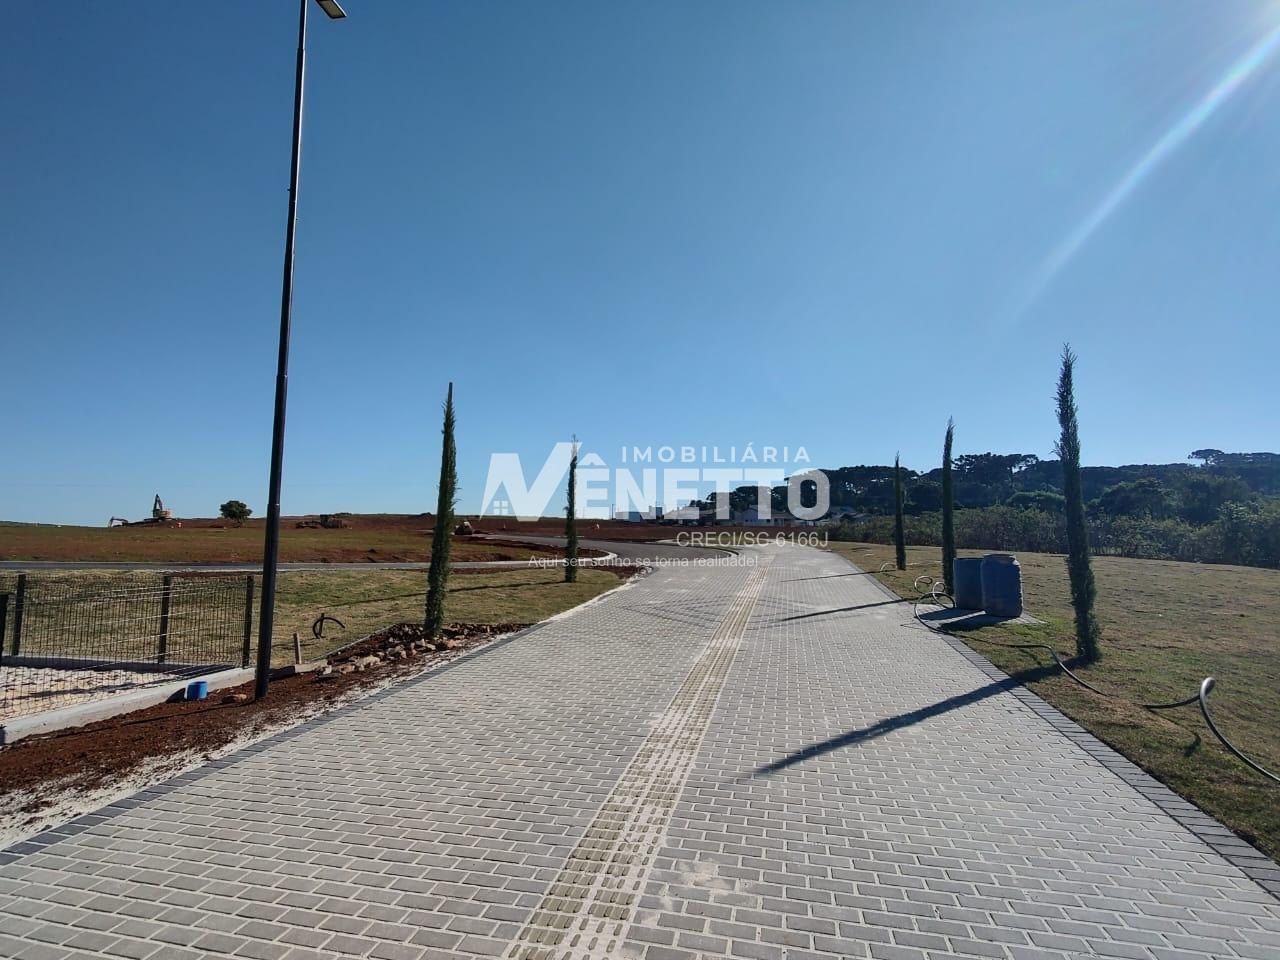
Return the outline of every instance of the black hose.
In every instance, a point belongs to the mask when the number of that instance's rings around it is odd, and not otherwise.
[[[1254,770],[1280,784],[1280,777],[1260,765],[1240,751],[1219,729],[1211,717],[1208,707],[1207,699],[1217,682],[1211,675],[1203,680],[1197,695],[1202,715],[1210,729],[1234,756]]]
[[[338,618],[323,612],[312,624],[312,630],[313,636],[317,639],[323,639],[324,622],[328,621],[337,624],[339,628],[346,630],[345,624]]]
[[[367,598],[343,602],[331,603],[329,607],[344,607],[409,598],[426,597],[426,591],[412,593],[400,594],[383,597]],[[329,621],[335,623],[342,629],[346,629],[345,625],[340,619],[327,613],[323,613],[312,623],[312,633],[316,639],[323,639],[324,622]]]

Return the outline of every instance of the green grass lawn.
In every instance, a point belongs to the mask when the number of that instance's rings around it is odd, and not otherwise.
[[[276,660],[290,662],[293,631],[297,631],[303,642],[304,657],[319,657],[329,650],[393,623],[421,621],[424,616],[426,571],[287,572],[281,575],[276,607],[275,648]],[[490,624],[535,623],[605,592],[621,582],[613,573],[581,567],[576,583],[565,583],[562,569],[541,568],[492,571],[451,576],[445,616],[448,622]],[[337,631],[332,623],[325,623],[325,639],[317,642],[310,626],[322,611],[342,620],[347,629]]]
[[[1217,687],[1209,701],[1218,725],[1246,753],[1271,770],[1280,772],[1280,570],[1103,557],[1093,559],[1098,592],[1097,613],[1103,626],[1102,661],[1079,671],[1090,683],[1134,701],[1161,702],[1190,696],[1207,674],[1217,677]],[[1273,856],[1280,855],[1280,786],[1257,775],[1230,755],[1207,728],[1196,707],[1157,713],[1087,691],[1059,673],[1039,680],[1037,670],[1053,663],[1046,652],[1006,650],[980,641],[984,638],[1012,643],[1024,638],[1053,645],[1065,658],[1075,652],[1065,559],[1058,555],[1020,553],[1026,610],[1046,624],[988,627],[956,635],[1117,750]],[[900,596],[916,596],[911,583],[920,574],[941,575],[939,547],[908,547],[909,569],[876,575]],[[884,561],[893,561],[892,545],[833,543],[829,546],[865,570],[877,572]],[[980,556],[983,551],[961,551],[961,556]]]
[[[299,633],[305,659],[320,657],[335,648],[390,625],[422,620],[425,600],[426,571],[375,570],[283,571],[278,580],[273,643],[274,663],[293,662],[292,633]],[[447,622],[489,624],[534,623],[583,602],[618,585],[618,576],[605,571],[582,567],[576,583],[565,584],[561,568],[512,568],[453,574],[450,581],[446,613]],[[154,655],[159,606],[154,597],[139,605],[137,616],[121,627],[114,623],[92,626],[99,631],[97,650],[111,649],[113,658],[148,658]],[[147,572],[75,571],[29,575],[28,588],[31,592],[69,588],[91,592],[132,586],[159,585],[160,575]],[[175,600],[172,651],[175,659],[200,647],[201,639],[183,631],[195,618]],[[48,634],[50,643],[24,643],[22,653],[52,655],[67,652],[56,648],[57,629],[42,630],[30,621],[23,633],[33,639]],[[345,624],[345,630],[326,622],[323,640],[314,638],[311,625],[322,612],[338,618]],[[0,592],[12,592],[14,575],[0,573]],[[255,646],[258,612],[255,602],[254,614]],[[231,625],[236,637],[242,636],[242,627]],[[12,634],[13,611],[9,612],[9,638]],[[39,607],[33,606],[31,616],[38,616]]]

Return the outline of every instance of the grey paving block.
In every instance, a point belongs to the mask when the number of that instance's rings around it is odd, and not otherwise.
[[[174,958],[220,955],[265,960],[361,956],[397,960],[450,956],[569,960],[593,957],[932,960],[944,958],[1170,960],[1280,957],[1280,903],[1263,886],[1280,881],[1275,865],[1001,674],[978,654],[917,627],[906,610],[836,556],[800,548],[772,547],[743,554],[756,565],[672,568],[513,641],[177,778],[0,853],[0,956]],[[580,937],[548,938],[566,917]]]

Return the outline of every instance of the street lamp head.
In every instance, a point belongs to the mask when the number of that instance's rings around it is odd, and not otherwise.
[[[336,0],[317,0],[318,4],[328,17],[332,19],[341,19],[346,17],[345,12]]]

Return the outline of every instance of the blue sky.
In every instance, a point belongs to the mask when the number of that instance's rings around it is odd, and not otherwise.
[[[1262,62],[1134,187],[1037,294],[1042,267],[1139,162],[1280,20],[1280,7],[1266,2],[880,3],[439,3],[348,0],[346,22],[312,17],[284,504],[286,513],[339,510],[420,512],[434,505],[440,405],[448,379],[456,382],[463,509],[477,509],[491,452],[517,451],[536,467],[554,443],[575,433],[612,463],[630,445],[804,445],[816,466],[891,461],[896,449],[914,469],[935,466],[947,415],[958,420],[957,450],[1051,453],[1056,354],[1068,338],[1079,354],[1078,391],[1086,463],[1178,461],[1196,447],[1276,450],[1274,364],[1280,345],[1280,63]],[[0,518],[102,524],[110,515],[143,516],[158,490],[179,515],[209,515],[232,496],[264,510],[288,159],[296,6],[289,1],[15,4],[0,35],[1,165]]]

